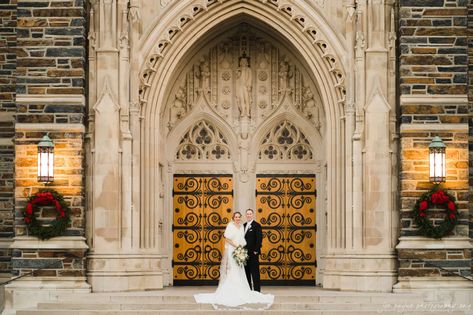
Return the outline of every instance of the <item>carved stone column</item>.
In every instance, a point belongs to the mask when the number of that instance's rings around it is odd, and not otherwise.
[[[140,231],[133,227],[140,226],[136,220],[139,209],[133,203],[133,180],[132,131],[137,131],[137,101],[130,103],[129,87],[130,83],[130,55],[129,34],[130,28],[135,29],[135,22],[139,17],[139,9],[134,1],[130,6],[131,14],[128,10],[129,0],[99,0],[92,3],[91,23],[94,27],[91,31],[91,37],[98,40],[90,42],[95,46],[93,52],[96,62],[90,76],[95,78],[91,94],[99,97],[90,100],[90,112],[93,119],[89,121],[91,129],[89,168],[90,180],[89,195],[91,199],[88,220],[90,251],[88,265],[88,278],[93,291],[120,291],[162,288],[162,272],[158,271],[159,255],[154,249],[155,241],[148,243],[145,249],[140,241]],[[132,22],[131,27],[128,21],[131,16]],[[149,230],[154,230],[154,226],[149,226]],[[131,38],[136,41],[136,37]]]
[[[388,97],[394,90],[394,82],[389,79],[388,63],[390,55],[387,47],[388,32],[385,21],[391,15],[383,0],[376,0],[371,2],[357,1],[347,5],[347,31],[348,45],[351,49],[349,64],[347,100],[345,111],[346,116],[347,150],[353,149],[353,161],[347,151],[347,182],[353,180],[353,187],[347,183],[345,218],[346,225],[338,243],[342,247],[328,248],[328,252],[323,287],[345,290],[376,291],[391,291],[396,279],[396,257],[394,247],[396,239],[395,230],[396,225],[392,183],[394,159],[392,155],[394,149],[392,123],[395,111],[392,99]],[[353,177],[349,176],[353,167]],[[355,129],[350,128],[354,122]],[[353,148],[348,143],[353,143]]]

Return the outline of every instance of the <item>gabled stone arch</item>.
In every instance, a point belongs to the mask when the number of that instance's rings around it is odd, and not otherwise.
[[[257,159],[263,161],[290,161],[294,162],[301,161],[310,161],[314,160],[313,148],[302,130],[288,120],[283,120],[275,126],[266,134],[261,142],[260,142],[258,150]]]
[[[198,125],[199,123],[204,121],[216,131],[224,137],[226,146],[228,149],[229,159],[219,159],[219,162],[228,162],[235,156],[238,146],[236,139],[236,135],[230,126],[211,111],[209,106],[202,100],[199,106],[193,110],[191,114],[187,116],[181,121],[176,126],[166,137],[163,141],[164,146],[162,148],[165,154],[165,159],[168,161],[176,161],[176,154],[182,140],[190,130]],[[162,134],[164,135],[164,131],[162,130]]]
[[[176,161],[187,161],[208,160],[221,161],[230,160],[231,156],[229,142],[221,130],[215,126],[208,120],[202,120],[199,121],[187,130],[179,142],[175,155]]]
[[[272,131],[284,122],[296,127],[307,141],[312,149],[312,153],[313,155],[310,161],[315,161],[320,162],[325,160],[325,149],[327,144],[324,141],[322,135],[318,129],[317,129],[306,120],[296,113],[292,111],[282,111],[268,118],[268,120],[256,131],[251,143],[251,147],[260,148],[265,139]],[[258,154],[254,154],[252,158],[256,163],[261,162],[268,162],[268,160],[262,160],[258,158]],[[258,148],[256,152],[260,152]],[[293,160],[293,162],[297,162],[297,160]]]

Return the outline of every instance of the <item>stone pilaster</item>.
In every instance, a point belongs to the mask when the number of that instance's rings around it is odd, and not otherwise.
[[[399,283],[395,286],[395,290],[427,289],[435,287],[458,288],[472,286],[460,277],[454,277],[431,264],[437,265],[465,276],[471,276],[471,246],[469,237],[468,174],[468,129],[467,6],[467,0],[440,0],[432,1],[402,0],[399,10],[400,22],[400,63],[401,151],[400,216],[401,230],[400,241],[397,247],[400,265],[399,274]],[[441,136],[447,147],[447,181],[441,187],[446,189],[456,197],[459,207],[459,220],[453,234],[438,240],[418,236],[418,229],[413,220],[413,207],[418,197],[434,187],[429,181],[428,146],[434,136]]]
[[[19,0],[17,4],[16,90],[15,153],[14,237],[11,246],[13,275],[21,275],[38,268],[46,267],[44,270],[16,281],[6,287],[7,308],[34,304],[36,299],[41,299],[51,290],[68,290],[72,292],[91,291],[85,277],[85,257],[88,246],[85,241],[84,154],[83,148],[85,105],[85,5],[83,0],[73,0],[57,1],[50,0],[26,1]],[[22,211],[25,206],[27,198],[47,185],[37,182],[37,144],[44,134],[49,134],[55,145],[55,181],[46,186],[63,194],[72,211],[71,223],[64,236],[42,241],[30,236],[23,220]],[[44,292],[31,298],[30,287],[43,287]],[[50,214],[46,211],[37,214],[48,219]]]
[[[473,149],[472,145],[473,141],[473,87],[473,65],[473,2],[469,0],[468,9],[468,76],[468,109],[469,115],[468,119],[469,133],[469,197],[469,231],[470,243],[473,239],[473,162]],[[472,257],[471,263],[472,275],[473,273],[473,257]],[[473,249],[471,255],[473,256]]]
[[[16,19],[17,7],[16,0],[9,0],[0,3],[0,25],[2,25],[0,32],[0,143],[0,252],[0,278],[9,278],[11,275],[11,252],[9,248],[13,234],[14,183],[14,148],[13,144],[14,130],[14,119],[13,115],[16,109],[15,104],[15,88],[16,78],[15,74],[16,66],[16,29],[17,17]]]

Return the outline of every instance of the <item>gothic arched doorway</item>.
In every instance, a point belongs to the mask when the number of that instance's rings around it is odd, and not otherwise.
[[[174,209],[165,223],[172,235],[168,248],[170,256],[169,267],[173,285],[215,283],[219,276],[218,267],[223,229],[233,211],[241,211],[248,208],[256,209],[256,219],[262,223],[264,236],[261,264],[262,280],[268,284],[316,284],[317,262],[322,241],[316,238],[316,219],[321,230],[325,231],[325,222],[320,222],[324,191],[317,188],[325,186],[321,167],[324,163],[324,147],[323,136],[326,124],[324,111],[316,83],[301,58],[289,49],[291,45],[259,23],[252,23],[252,19],[241,19],[218,34],[201,43],[189,52],[174,77],[160,115],[160,147],[163,153],[159,158],[160,165],[167,165],[167,172],[162,171],[164,182],[164,208]]]

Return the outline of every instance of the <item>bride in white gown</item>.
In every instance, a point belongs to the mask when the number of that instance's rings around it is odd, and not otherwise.
[[[241,223],[241,213],[235,212],[231,221],[228,225],[224,234],[225,242],[225,246],[220,268],[220,278],[218,287],[214,293],[204,293],[194,295],[196,302],[201,303],[211,304],[217,309],[222,309],[225,307],[240,307],[244,309],[265,309],[270,307],[274,301],[274,296],[270,294],[263,294],[259,292],[251,290],[247,281],[244,267],[238,265],[232,255],[235,248],[240,245],[245,246],[246,244],[243,225]]]

